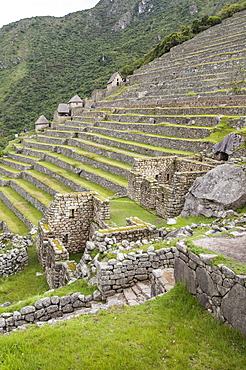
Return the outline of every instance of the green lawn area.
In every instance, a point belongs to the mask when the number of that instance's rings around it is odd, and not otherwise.
[[[2,200],[0,200],[0,220],[5,222],[10,230],[11,231],[14,233],[21,235],[27,235],[29,232],[29,230],[23,222],[15,215],[13,211],[12,211],[6,206]]]
[[[83,370],[147,370],[152,369],[187,370],[191,369],[202,370],[244,370],[246,366],[246,338],[240,333],[230,328],[213,318],[183,286],[177,285],[171,292],[160,298],[135,307],[114,308],[108,311],[102,311],[97,315],[84,315],[70,321],[58,323],[54,326],[45,325],[42,329],[33,325],[28,330],[14,332],[7,336],[0,336],[0,363],[1,370],[36,370]]]
[[[166,220],[157,216],[153,213],[144,208],[137,203],[126,197],[123,198],[113,199],[110,202],[110,214],[111,216],[110,221],[114,223],[118,226],[125,226],[126,224],[125,219],[130,217],[134,217],[134,216],[138,217],[144,221],[156,225],[157,227],[161,227],[166,225]]]

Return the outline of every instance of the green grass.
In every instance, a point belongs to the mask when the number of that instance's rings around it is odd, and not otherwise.
[[[7,277],[0,277],[0,304],[8,301],[12,303],[15,303],[21,300],[25,300],[29,298],[43,293],[49,289],[49,287],[47,283],[44,275],[40,276],[36,276],[36,272],[43,272],[37,258],[35,247],[28,247],[28,253],[29,261],[28,266],[24,267],[24,270],[15,275]],[[0,312],[5,312],[9,309],[4,308],[0,308]]]
[[[44,177],[44,174],[34,170],[30,170],[25,172],[29,173],[35,178],[47,186],[48,186],[57,192],[62,194],[67,193],[74,192],[74,190],[64,185],[56,179],[49,177],[51,176],[45,175]]]
[[[224,137],[233,132],[236,130],[228,125],[229,119],[229,117],[223,117],[220,122],[216,127],[215,131],[209,135],[209,136],[204,139],[200,140],[203,141],[217,143],[223,140]]]
[[[1,187],[1,190],[4,194],[19,211],[31,222],[35,225],[37,226],[38,222],[43,216],[43,214],[39,211],[30,203],[21,196],[13,189],[9,187]]]
[[[125,218],[134,217],[138,217],[142,220],[149,223],[156,225],[157,227],[161,227],[166,225],[166,220],[157,216],[153,213],[144,208],[137,203],[126,197],[122,198],[110,200],[110,214],[111,216],[110,221],[114,223],[118,226],[126,226]]]
[[[80,177],[76,174],[70,171],[64,169],[51,163],[49,163],[45,161],[40,161],[39,164],[47,168],[53,172],[59,175],[71,180],[85,188],[89,190],[98,192],[101,195],[107,197],[111,196],[115,193],[114,192],[88,180],[84,179]]]
[[[35,369],[44,370],[82,370],[142,370],[157,369],[180,370],[188,369],[205,370],[244,370],[246,365],[246,339],[241,333],[226,326],[216,320],[204,310],[195,298],[191,296],[183,286],[177,285],[171,292],[158,299],[136,307],[113,308],[109,311],[102,311],[97,315],[84,315],[70,321],[59,323],[54,326],[47,325],[43,328],[31,327],[26,331],[15,332],[8,336],[0,336],[0,358],[1,370],[15,370],[20,369],[31,370]]]
[[[123,139],[115,138],[106,135],[95,133],[88,133],[88,135],[96,137],[98,137],[109,140],[113,143],[114,142],[126,144],[130,145],[134,147],[136,152],[139,147],[151,150],[155,150],[158,151],[163,152],[163,156],[166,153],[190,155],[192,155],[195,153],[181,150],[175,150],[167,148],[159,147],[147,144],[142,143],[138,143],[133,141]]]
[[[50,154],[54,157],[66,163],[67,163],[76,168],[79,168],[89,172],[107,179],[123,186],[127,187],[128,181],[124,178],[118,175],[116,175],[102,169],[94,167],[93,165],[86,164],[81,162],[81,161],[76,160],[64,155],[60,154]]]
[[[47,207],[49,207],[50,204],[53,199],[53,197],[52,196],[41,189],[38,188],[34,185],[27,181],[23,179],[15,179],[17,180],[12,180],[32,196],[38,200]]]
[[[10,230],[11,231],[14,233],[21,235],[27,235],[29,232],[29,230],[23,222],[19,220],[19,218],[15,215],[13,211],[12,211],[6,206],[2,200],[0,200],[0,220],[5,222]]]

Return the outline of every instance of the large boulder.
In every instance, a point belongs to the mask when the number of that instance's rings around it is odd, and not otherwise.
[[[221,217],[226,210],[231,209],[235,210],[246,205],[246,177],[243,166],[241,166],[230,164],[224,164],[216,167],[207,173],[202,177],[197,178],[186,196],[185,204],[181,213],[181,217],[194,216],[217,217]]]

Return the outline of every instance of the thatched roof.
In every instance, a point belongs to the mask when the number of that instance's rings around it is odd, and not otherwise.
[[[58,110],[57,108],[58,113],[69,114],[69,108],[67,104],[61,103],[58,105]]]
[[[41,115],[35,123],[36,124],[49,124],[49,122],[45,116],[43,115]]]
[[[119,75],[121,78],[122,80],[123,78],[120,72],[115,72],[110,78],[108,82],[106,83],[108,84],[112,83],[117,76]]]
[[[68,103],[68,104],[71,103],[80,103],[84,101],[77,95],[76,95],[70,99]]]

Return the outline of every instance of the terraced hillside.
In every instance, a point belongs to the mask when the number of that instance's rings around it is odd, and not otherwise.
[[[178,106],[182,106],[181,100],[184,102],[192,100],[192,105],[199,104],[197,100],[212,98],[217,102],[223,102],[223,98],[237,94],[244,98],[246,89],[245,79],[246,55],[245,41],[246,37],[245,24],[246,11],[236,14],[232,17],[225,20],[220,24],[213,27],[199,34],[192,39],[178,46],[172,48],[170,52],[135,71],[133,75],[129,77],[129,81],[123,92],[117,96],[107,98],[116,106],[133,104],[139,106],[139,104],[169,106],[173,104],[173,100],[177,101]]]
[[[1,159],[0,168],[0,199],[1,219],[11,226],[6,210],[6,206],[30,229],[38,223],[56,193],[77,192],[88,190],[96,191],[104,197],[110,197],[117,193],[126,194],[128,174],[135,159],[157,156],[175,155],[184,156],[202,152],[209,153],[214,143],[220,141],[224,135],[236,129],[228,126],[230,119],[236,122],[246,114],[245,85],[246,50],[244,45],[246,21],[246,12],[242,12],[197,36],[193,39],[171,50],[171,52],[136,71],[124,87],[98,104],[97,109],[82,110],[79,114],[52,129],[48,129],[29,138],[25,133],[7,156]]]

